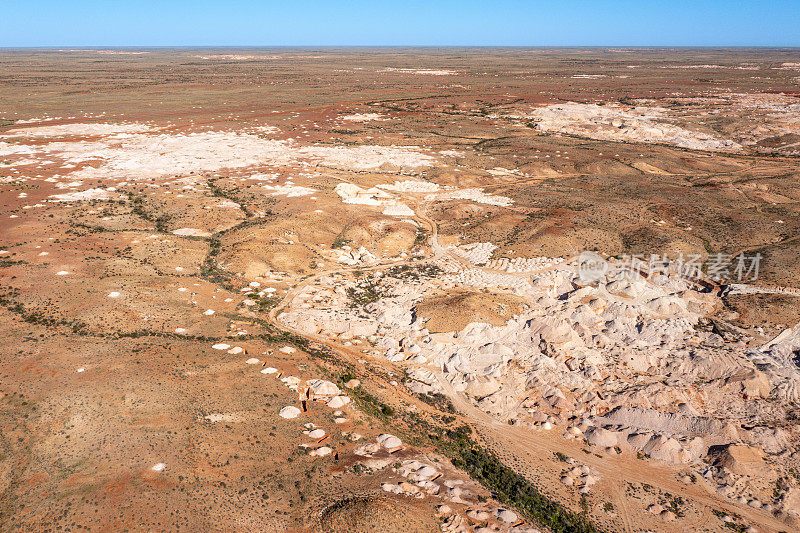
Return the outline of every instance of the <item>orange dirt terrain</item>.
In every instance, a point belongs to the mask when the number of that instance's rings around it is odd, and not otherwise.
[[[797,531],[800,525],[800,52],[792,49],[282,49],[0,50],[0,363],[0,528],[4,531],[541,531]],[[586,251],[603,269],[586,272]]]

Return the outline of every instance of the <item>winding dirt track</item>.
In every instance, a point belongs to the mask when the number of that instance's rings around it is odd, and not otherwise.
[[[533,431],[516,426],[503,424],[477,408],[461,394],[454,391],[442,374],[438,371],[437,378],[456,408],[489,440],[515,455],[519,460],[524,460],[524,454],[512,452],[517,448],[533,452],[540,457],[552,456],[557,451],[574,457],[597,471],[603,477],[599,486],[605,483],[608,489],[606,493],[617,493],[616,505],[625,510],[624,487],[626,482],[647,483],[664,491],[681,495],[687,500],[715,509],[720,509],[732,514],[737,513],[747,519],[749,523],[760,525],[768,530],[780,531],[788,526],[766,513],[746,507],[732,505],[728,500],[715,494],[707,483],[700,478],[695,484],[678,481],[679,468],[652,461],[645,463],[626,454],[615,456],[604,455],[599,458],[592,454],[585,454],[581,450],[585,447],[582,442],[564,439],[545,431]],[[627,515],[625,519],[630,531],[630,524]]]

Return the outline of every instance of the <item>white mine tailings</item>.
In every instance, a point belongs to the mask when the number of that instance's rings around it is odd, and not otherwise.
[[[583,136],[602,140],[617,141],[663,143],[691,149],[704,150],[737,150],[742,147],[731,140],[719,139],[708,133],[692,131],[670,124],[664,109],[640,107],[625,109],[617,106],[575,103],[562,103],[533,110],[526,118],[533,119],[538,130]]]
[[[297,299],[315,299],[315,308],[287,310],[278,317],[287,327],[344,341],[359,340],[372,342],[371,354],[395,363],[406,375],[405,386],[415,393],[437,392],[464,395],[479,409],[498,420],[539,431],[556,431],[568,438],[586,439],[591,445],[618,453],[643,453],[654,459],[691,466],[698,475],[706,475],[703,459],[711,446],[735,442],[784,454],[790,441],[784,428],[745,427],[738,422],[775,409],[775,401],[791,402],[800,400],[800,378],[793,359],[800,348],[800,326],[788,330],[758,350],[750,350],[742,343],[728,343],[715,333],[697,328],[698,321],[720,305],[716,295],[695,292],[693,285],[677,276],[658,274],[646,279],[618,270],[590,286],[580,286],[574,264],[557,258],[510,258],[491,260],[493,245],[478,243],[447,250],[463,259],[485,267],[463,267],[440,276],[411,281],[373,272],[370,281],[380,287],[382,298],[362,307],[353,307],[344,290],[354,284],[342,278],[320,278],[316,288],[307,288]],[[460,331],[431,334],[414,314],[414,306],[427,295],[470,286],[511,291],[527,299],[528,307],[501,326],[473,322]],[[586,493],[597,480],[597,474],[576,463],[563,475],[562,482]],[[747,490],[713,471],[710,475],[721,491],[735,495]]]
[[[164,133],[143,124],[73,124],[62,126],[42,126],[12,130],[0,136],[0,156],[24,155],[59,160],[68,172],[62,173],[74,179],[128,179],[132,180],[251,167],[258,165],[324,165],[352,170],[399,169],[414,169],[433,165],[437,159],[415,147],[362,145],[358,146],[300,146],[291,141],[266,139],[261,136],[239,132],[212,131],[189,133]],[[29,145],[18,142],[21,137],[46,139],[43,144]],[[71,170],[77,164],[86,164],[82,168]]]
[[[338,116],[339,120],[351,122],[383,121],[388,120],[388,117],[377,113],[363,113],[359,114],[344,115],[339,117]]]
[[[382,213],[386,215],[399,216],[414,216],[414,211],[402,202],[398,201],[397,197],[382,190],[377,188],[363,189],[351,183],[341,183],[336,186],[335,191],[342,199],[343,203],[384,207]]]
[[[409,180],[405,181],[397,181],[392,184],[381,184],[374,187],[365,189],[351,183],[340,183],[335,187],[335,191],[342,199],[343,203],[383,207],[382,215],[414,217],[414,211],[399,199],[405,195],[428,201],[467,200],[485,204],[501,206],[509,206],[513,203],[511,199],[501,196],[486,194],[480,189],[458,189],[454,187],[442,187],[434,183],[420,181]]]

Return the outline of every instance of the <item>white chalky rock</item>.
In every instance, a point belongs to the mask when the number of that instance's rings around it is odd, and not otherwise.
[[[416,483],[416,485],[422,489],[429,494],[438,494],[440,489],[440,485],[428,480],[424,480]]]
[[[591,444],[602,447],[612,447],[618,445],[618,439],[617,435],[603,428],[594,427],[588,430],[585,434],[586,438]]]
[[[60,271],[55,274],[61,276],[69,274],[69,272],[64,270]]]
[[[109,299],[110,298],[115,299],[120,297],[121,295],[121,293],[116,291],[113,291],[108,294]]]
[[[279,372],[277,368],[271,367],[264,367],[260,372],[260,373],[265,374],[274,374]]]
[[[332,382],[324,380],[311,380],[308,383],[312,393],[316,396],[324,397],[329,396],[338,396],[341,392],[339,388]]]
[[[229,344],[223,343],[219,343],[214,345],[213,344],[212,348],[218,350],[226,350],[230,348],[231,347]]]
[[[471,491],[465,489],[458,486],[454,486],[445,493],[445,498],[454,503],[465,504],[470,504],[465,498],[469,498],[473,495]],[[449,482],[445,482],[446,485]]]
[[[327,402],[327,406],[333,409],[337,409],[342,407],[350,403],[350,398],[346,396],[334,396],[331,400]]]
[[[178,327],[179,328],[175,328],[174,332],[178,334],[184,334],[188,331],[184,328]]]
[[[313,439],[319,439],[324,438],[326,434],[325,430],[321,429],[314,429],[308,433],[308,436]]]
[[[473,509],[466,512],[467,516],[477,522],[483,522],[489,519],[490,517],[489,513],[485,511]]]
[[[215,314],[215,311],[212,309],[207,309],[203,314],[206,316],[211,316]]]
[[[398,468],[398,473],[406,477],[415,482],[426,481],[430,481],[439,474],[438,470],[431,465],[415,460],[407,460],[402,463],[401,467]]]
[[[287,406],[282,408],[279,414],[282,418],[289,419],[293,419],[297,417],[302,412],[297,407],[293,406]]]
[[[332,453],[333,450],[329,447],[324,446],[319,448],[318,448],[310,452],[309,455],[320,457],[323,457],[328,455]]]
[[[208,237],[212,235],[211,233],[203,230],[202,229],[185,227],[171,231],[172,234],[180,236]]]
[[[410,207],[403,203],[398,202],[393,204],[387,205],[382,212],[383,215],[394,216],[405,216],[410,217],[415,215],[415,213]]]
[[[700,150],[738,150],[742,147],[734,141],[692,131],[664,122],[662,110],[656,108],[639,106],[634,110],[628,110],[621,106],[603,106],[595,104],[570,102],[564,102],[534,109],[527,117],[533,120],[536,130],[563,133],[588,137],[603,140],[671,144],[679,147]]]
[[[246,360],[246,364],[253,365],[259,363],[259,359],[255,358],[248,358],[250,359]]]
[[[240,347],[237,346],[230,349],[227,353],[230,354],[235,355],[243,352],[244,350]]]
[[[354,122],[379,121],[390,120],[384,116],[378,113],[354,113],[356,114],[345,115],[339,116],[339,120]]]
[[[162,471],[166,468],[166,464],[164,463],[157,463],[151,467],[152,470],[158,472]]]
[[[290,354],[296,352],[296,348],[289,346],[284,346],[279,349],[279,352],[286,354]]]
[[[403,490],[397,485],[389,483],[382,483],[381,487],[383,491],[388,492],[396,494],[402,494]]]
[[[452,514],[453,511],[451,507],[447,505],[443,504],[444,505],[439,505],[437,508],[437,514],[442,515],[448,515]]]
[[[514,512],[510,510],[504,509],[496,509],[495,513],[499,520],[508,523],[513,523],[518,521],[519,519],[518,515]]]
[[[366,456],[368,457],[380,450],[380,445],[377,443],[367,443],[355,449],[353,453],[360,456]]]
[[[387,354],[386,359],[392,362],[398,362],[402,361],[406,358],[406,354],[405,354],[401,352],[395,352],[391,349]]]
[[[379,444],[385,448],[389,450],[393,449],[398,448],[402,445],[402,441],[397,437],[393,435],[389,434],[380,434],[376,439]]]

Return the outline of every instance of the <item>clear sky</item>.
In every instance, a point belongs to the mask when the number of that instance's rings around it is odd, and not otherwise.
[[[402,0],[281,0],[0,0],[0,47],[53,46],[247,46],[340,45],[545,46],[800,46],[800,0],[627,0]]]

